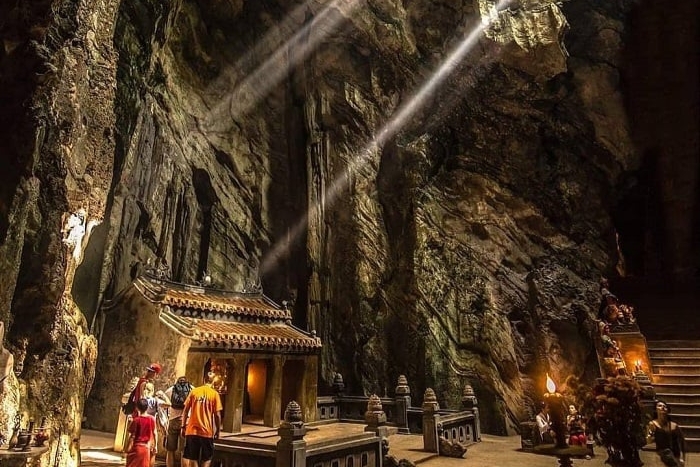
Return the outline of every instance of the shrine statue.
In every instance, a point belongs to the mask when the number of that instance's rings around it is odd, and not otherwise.
[[[569,405],[569,414],[567,417],[567,425],[569,432],[569,445],[576,445],[585,446],[587,441],[585,433],[584,421],[582,416],[578,412],[574,405]]]

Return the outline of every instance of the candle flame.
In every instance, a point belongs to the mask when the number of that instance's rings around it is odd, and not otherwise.
[[[550,394],[554,394],[556,390],[556,386],[554,382],[547,373],[547,377],[546,386],[547,390]]]

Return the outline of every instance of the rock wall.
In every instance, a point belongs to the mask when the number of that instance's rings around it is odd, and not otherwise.
[[[28,398],[36,416],[52,407],[62,466],[76,465],[79,420],[95,367],[95,338],[110,333],[96,367],[96,387],[103,387],[115,365],[113,343],[127,332],[113,327],[101,306],[118,295],[149,262],[165,262],[174,280],[193,282],[209,271],[220,288],[240,289],[260,275],[267,296],[293,302],[296,324],[316,330],[324,343],[320,367],[322,387],[341,371],[351,392],[384,393],[394,387],[398,374],[407,374],[414,395],[435,387],[441,406],[455,405],[465,382],[473,384],[482,405],[483,429],[492,433],[509,433],[543,391],[545,370],[561,382],[570,373],[592,372],[590,321],[597,308],[597,278],[625,268],[619,253],[613,214],[642,161],[633,143],[622,77],[631,3],[520,1],[504,6],[491,0],[455,1],[338,0],[326,2],[113,0],[0,6],[2,24],[0,150],[10,155],[0,188],[0,318],[8,323],[8,344],[25,365],[19,379],[31,382]],[[94,394],[87,426],[107,427],[116,402]],[[137,374],[148,361],[168,358],[135,348],[118,362],[125,374]],[[70,214],[81,210],[85,235],[68,245]],[[688,199],[697,199],[697,184],[687,183]]]
[[[616,84],[620,36],[602,37],[599,57],[569,57],[563,39],[568,26],[564,11],[550,1],[499,11],[488,2],[447,5],[430,3],[352,2],[279,6],[263,3],[221,3],[210,9],[197,2],[152,3],[145,1],[121,6],[114,39],[120,58],[116,102],[118,148],[100,289],[106,299],[121,291],[148,261],[166,260],[174,279],[193,283],[207,270],[224,288],[239,289],[258,272],[268,294],[278,300],[293,299],[297,323],[317,330],[324,342],[321,370],[323,383],[340,370],[353,392],[383,392],[393,387],[398,374],[407,374],[417,394],[432,385],[447,403],[456,404],[463,383],[471,382],[485,405],[486,430],[507,433],[542,391],[545,370],[562,380],[572,371],[583,374],[591,351],[588,324],[598,276],[610,270],[617,260],[607,201],[619,172],[636,161],[627,132],[623,102]],[[592,12],[599,28],[609,23],[618,28],[619,12]],[[150,357],[135,349],[120,364],[139,369]],[[102,361],[97,373],[107,375],[114,362]],[[430,77],[440,85],[420,92]],[[97,400],[90,413],[103,413]]]

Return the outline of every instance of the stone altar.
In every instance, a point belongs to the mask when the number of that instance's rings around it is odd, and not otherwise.
[[[9,450],[6,448],[0,448],[0,465],[3,467],[26,467],[27,460],[36,458],[47,452],[49,450],[49,446],[42,446],[40,447],[31,447],[28,451],[16,450]]]

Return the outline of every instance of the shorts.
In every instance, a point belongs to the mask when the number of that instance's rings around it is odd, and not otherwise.
[[[214,450],[214,439],[211,438],[193,435],[189,435],[185,437],[185,446],[183,452],[183,458],[190,460],[193,460],[201,462],[205,462],[212,459]]]
[[[174,452],[179,450],[183,448],[184,444],[184,438],[181,434],[181,424],[182,420],[181,417],[169,420],[167,432],[165,442],[165,447],[166,451]]]

